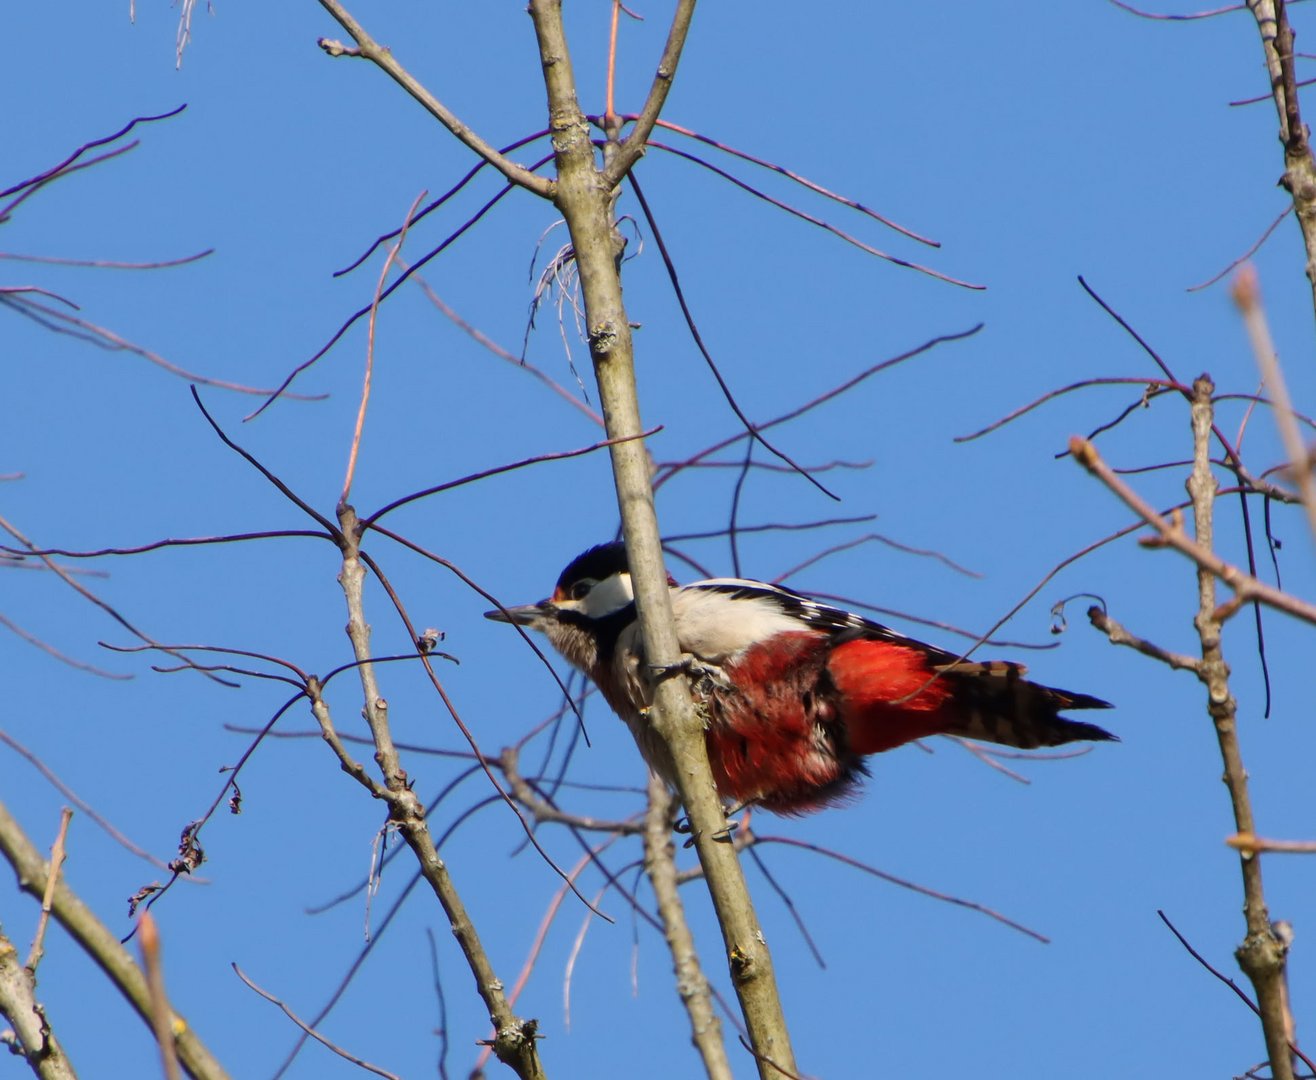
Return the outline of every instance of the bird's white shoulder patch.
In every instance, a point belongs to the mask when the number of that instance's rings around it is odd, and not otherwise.
[[[735,656],[751,646],[784,632],[808,630],[807,624],[785,610],[776,595],[780,591],[759,582],[728,578],[703,581],[672,590],[673,610],[678,638],[683,651],[705,660],[720,662]],[[743,588],[747,593],[737,596],[732,590]]]

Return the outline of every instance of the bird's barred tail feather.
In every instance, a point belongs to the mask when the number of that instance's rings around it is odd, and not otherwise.
[[[1022,665],[999,661],[987,663],[963,663],[941,669],[941,676],[955,688],[946,712],[948,722],[942,732],[947,734],[1024,749],[1051,747],[1077,741],[1118,741],[1118,737],[1097,725],[1060,716],[1063,710],[1101,709],[1113,707],[1107,701],[1088,695],[1049,687],[1023,679],[1025,669]]]

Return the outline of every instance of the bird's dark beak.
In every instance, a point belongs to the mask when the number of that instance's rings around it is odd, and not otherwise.
[[[553,606],[548,600],[539,603],[492,610],[485,613],[485,618],[494,621],[534,627],[546,619],[551,618]]]

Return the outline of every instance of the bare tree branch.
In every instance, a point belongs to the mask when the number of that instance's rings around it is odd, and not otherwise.
[[[1158,536],[1150,539],[1153,546],[1169,546],[1179,551],[1229,585],[1236,594],[1228,604],[1226,614],[1231,614],[1243,604],[1255,600],[1310,623],[1316,624],[1316,606],[1270,586],[1222,559],[1209,549],[1187,535],[1180,524],[1165,519],[1120,478],[1101,457],[1093,444],[1076,436],[1070,439],[1070,452],[1076,461],[1099,479],[1144,521],[1156,530]]]
[[[445,105],[436,98],[393,57],[391,50],[378,44],[337,0],[320,0],[322,7],[357,41],[357,50],[349,52],[340,45],[321,38],[319,44],[330,55],[357,55],[376,64],[467,147],[505,176],[512,183],[547,199],[554,197],[554,184],[506,158],[454,115]]]
[[[141,970],[118,940],[64,882],[59,881],[52,898],[52,914],[112,983],[151,1031],[153,1023],[149,989]],[[0,803],[0,852],[14,869],[20,889],[40,900],[45,891],[50,869],[4,805]],[[196,1035],[195,1028],[180,1019],[175,1037],[180,1063],[194,1080],[227,1080],[227,1074]]]
[[[1261,858],[1240,851],[1247,936],[1235,954],[1242,969],[1250,977],[1256,992],[1273,1080],[1292,1080],[1294,1073],[1289,1046],[1294,1035],[1286,977],[1287,942],[1275,933],[1268,913],[1262,880]],[[1256,832],[1245,768],[1237,735],[1236,703],[1229,685],[1229,671],[1221,644],[1222,620],[1216,604],[1216,571],[1197,559],[1199,606],[1195,621],[1201,641],[1201,663],[1197,673],[1207,692],[1207,710],[1214,724],[1238,833],[1251,834]],[[1213,510],[1217,482],[1211,470],[1209,451],[1213,424],[1213,384],[1207,375],[1195,380],[1192,410],[1194,466],[1187,486],[1193,501],[1196,546],[1209,553],[1213,546]]]
[[[1306,273],[1312,289],[1313,304],[1316,305],[1316,163],[1309,143],[1307,127],[1301,115],[1295,66],[1294,34],[1288,19],[1286,0],[1247,0],[1246,5],[1255,18],[1270,79],[1270,89],[1278,114],[1281,141],[1283,145],[1285,170],[1280,183],[1291,195],[1306,249]]]
[[[580,272],[590,349],[611,439],[644,431],[636,394],[631,326],[622,298],[618,264],[621,240],[614,227],[611,191],[616,181],[603,180],[595,166],[589,124],[581,112],[558,1],[531,0],[530,8],[545,79],[558,168],[556,202],[567,223]],[[701,720],[694,710],[685,678],[656,678],[652,724],[673,758],[676,778],[725,941],[732,980],[740,1000],[764,1080],[773,1075],[769,1061],[791,1072],[796,1068],[770,958],[734,849],[714,839],[725,827],[721,805],[713,785]],[[655,671],[677,671],[681,653],[675,634],[647,458],[639,441],[615,443],[610,451],[645,653]]]
[[[645,871],[653,888],[666,942],[671,955],[676,988],[689,1018],[693,1041],[703,1063],[708,1080],[731,1080],[732,1074],[721,1032],[721,1024],[713,1009],[708,985],[679,894],[672,839],[673,813],[677,803],[663,782],[651,774],[648,792],[648,808],[644,828]]]
[[[0,1034],[0,1045],[6,1045],[10,1052],[24,1059],[34,1075],[42,1080],[76,1080],[76,1074],[61,1045],[54,1035],[43,1005],[36,1000],[34,975],[19,962],[17,950],[7,937],[0,933],[0,1015],[7,1019],[13,1030]]]
[[[34,974],[44,954],[44,941],[52,906],[54,892],[65,857],[67,833],[72,816],[72,810],[65,806],[61,812],[60,823],[56,838],[52,848],[50,863],[50,872],[41,902],[41,911],[36,932],[25,967]]]
[[[695,7],[695,0],[678,0],[669,32],[648,96],[629,133],[608,157],[599,179],[606,192],[616,188],[643,154],[647,143],[668,96],[684,46]],[[570,88],[572,103],[576,102],[574,85]]]

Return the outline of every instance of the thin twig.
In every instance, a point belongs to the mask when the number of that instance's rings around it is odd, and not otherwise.
[[[1189,942],[1167,917],[1163,910],[1158,909],[1156,913],[1189,954],[1204,968],[1217,979],[1227,986],[1260,1018],[1261,1013],[1254,1002],[1237,984],[1233,979],[1226,976],[1208,962]],[[1291,1041],[1288,1048],[1316,1073],[1316,1065]]]
[[[862,203],[833,191],[777,163],[759,157],[667,120],[659,119],[656,126],[678,133],[781,175],[813,192],[856,211],[915,241],[934,248],[941,248],[940,242],[916,232],[895,222]],[[625,120],[635,120],[634,116],[627,116]]]
[[[884,871],[857,859],[814,843],[785,836],[772,835],[766,836],[754,834],[753,842],[757,844],[780,844],[819,854],[847,865],[888,883],[933,899],[980,913],[1043,944],[1050,944],[1050,938],[982,904],[933,889]]]
[[[1114,619],[1101,606],[1093,605],[1088,609],[1087,614],[1091,625],[1106,635],[1112,644],[1126,646],[1166,664],[1173,669],[1180,669],[1195,672],[1200,671],[1201,661],[1197,658],[1169,651],[1151,642],[1133,635]]]
[[[101,269],[152,270],[176,267],[198,261],[212,255],[216,249],[209,248],[195,254],[173,259],[140,262],[67,258],[0,252],[0,260],[7,260],[39,264]]]
[[[620,442],[648,438],[662,430],[661,425],[635,435],[602,440],[585,447],[566,451],[553,452],[521,459],[508,465],[496,466],[424,489],[396,499],[361,520],[362,530],[373,528],[378,520],[390,512],[417,500],[471,483],[540,463],[569,459],[585,455]]]
[[[1163,21],[1190,21],[1210,18],[1244,9],[1245,5],[1240,3],[1194,13],[1182,14],[1158,14],[1137,8],[1123,0],[1108,0],[1111,4],[1129,13],[1145,19]]]
[[[356,1056],[329,1040],[307,1024],[282,1001],[266,991],[250,979],[235,963],[231,963],[232,969],[247,986],[263,998],[275,1005],[296,1025],[321,1044],[339,1056],[366,1071],[393,1080],[401,1080],[398,1076],[366,1061]]]
[[[85,599],[103,611],[122,627],[141,641],[157,647],[159,643],[132,624],[111,605],[80,584],[63,568],[50,557],[39,553],[40,549],[13,525],[0,516],[0,528],[7,532],[19,542],[27,552],[38,558],[66,584]],[[213,680],[225,685],[231,685],[217,676],[209,675]],[[186,657],[179,654],[173,653],[181,662],[188,662]]]
[[[499,345],[473,325],[468,322],[439,296],[424,277],[416,273],[412,278],[429,301],[434,306],[457,327],[490,352],[540,381],[555,393],[581,412],[600,428],[604,426],[603,418],[590,406],[538,368]],[[403,260],[398,260],[399,265],[410,271]]]
[[[57,660],[77,670],[81,670],[107,679],[123,681],[130,680],[135,677],[130,673],[118,673],[109,671],[75,659],[65,654],[43,640],[30,633],[0,613],[0,624],[24,640],[45,652]]]
[[[475,165],[445,193],[437,197],[412,217],[412,224],[417,223],[442,206],[456,195],[476,176],[487,166],[488,162],[481,160]],[[376,238],[367,249],[350,264],[333,272],[333,277],[337,278],[348,274],[366,261],[375,250],[396,237],[400,230],[395,229]],[[546,128],[519,139],[499,149],[499,153],[505,155],[549,134]]]
[[[608,192],[617,187],[643,154],[651,134],[664,106],[677,70],[695,8],[695,0],[678,0],[673,15],[667,39],[654,76],[648,96],[629,133],[610,155],[599,178],[602,191]],[[574,84],[571,88],[574,99],[575,91]],[[550,93],[550,105],[555,104]],[[543,52],[541,35],[541,57]]]
[[[350,448],[344,483],[339,499],[339,505],[348,501],[353,480],[370,396],[373,370],[378,309],[389,271],[400,252],[419,205],[428,192],[423,189],[410,206],[396,240],[386,258],[380,272],[370,310],[367,333],[366,361],[359,407]]]
[[[435,1031],[439,1041],[438,1070],[440,1080],[449,1080],[447,1068],[447,1059],[449,1048],[449,1040],[446,997],[444,992],[440,975],[438,951],[433,931],[427,927],[426,935],[430,953],[433,983],[438,1009],[438,1026]]]
[[[1308,854],[1316,853],[1316,841],[1293,841],[1268,839],[1249,834],[1238,833],[1225,839],[1226,844],[1246,855],[1264,852]]]
[[[986,286],[959,279],[923,264],[899,257],[864,242],[851,234],[828,222],[774,197],[704,159],[666,144],[650,140],[649,145],[699,165],[744,191],[791,215],[814,225],[869,254],[900,267],[918,272],[947,283],[975,291],[984,291]]]
[[[604,128],[610,124],[615,116],[615,79],[618,35],[621,0],[613,0],[609,36],[605,93]]]
[[[391,296],[417,271],[444,251],[479,222],[492,208],[514,189],[514,185],[508,184],[481,206],[455,230],[426,254],[413,263],[384,290],[380,298],[381,302]],[[307,359],[296,365],[284,378],[278,387],[254,410],[243,419],[249,421],[257,417],[281,397],[286,395],[287,388],[303,373],[322,359],[356,322],[370,313],[370,305],[360,308],[347,318],[321,347]],[[542,160],[548,161],[551,157]]]
[[[5,731],[0,730],[0,740],[33,765],[48,782],[118,843],[137,856],[151,862],[161,869],[168,869],[167,864],[130,840],[75,793],[39,758]]]
[[[65,859],[65,846],[68,828],[74,811],[65,806],[61,811],[60,823],[49,861],[49,874],[41,903],[41,912],[34,938],[25,967],[34,975],[44,953],[44,939],[52,908],[53,898],[61,867]]]
[[[552,199],[555,187],[554,182],[538,176],[505,157],[460,120],[409,73],[393,56],[391,50],[378,44],[337,0],[320,0],[321,5],[356,40],[360,56],[372,62],[387,74],[468,148],[499,171],[513,184],[523,187],[545,199]],[[320,39],[321,47],[325,48],[325,39]]]
[[[55,332],[67,333],[110,351],[127,352],[140,357],[191,383],[210,386],[243,394],[264,396],[268,395],[306,401],[323,400],[326,395],[305,395],[288,393],[209,377],[177,365],[151,350],[127,340],[110,329],[36,301],[19,297],[0,295],[0,303]]]
[[[1070,439],[1070,451],[1075,460],[1100,480],[1147,524],[1157,530],[1154,546],[1170,546],[1186,555],[1200,566],[1222,580],[1234,590],[1235,596],[1230,605],[1230,614],[1242,604],[1255,600],[1316,625],[1316,606],[1272,587],[1223,560],[1212,551],[1190,538],[1180,525],[1165,519],[1118,476],[1102,458],[1093,444],[1075,436]]]
[[[1216,274],[1201,283],[1187,287],[1185,291],[1192,292],[1203,290],[1218,282],[1235,269],[1250,259],[1265,243],[1288,214],[1292,213],[1294,208],[1291,202],[1272,222],[1250,248]]]
[[[929,352],[939,345],[966,339],[977,334],[985,324],[979,323],[967,330],[934,337],[904,352],[873,364],[828,390],[764,423],[757,425],[757,430],[761,432],[791,421],[846,393],[869,378]],[[712,455],[752,436],[743,431],[718,441],[698,452],[685,461],[669,464],[650,482],[655,491],[683,469],[698,464]]]
[[[1109,386],[1134,385],[1149,388],[1165,388],[1183,391],[1187,388],[1171,381],[1134,377],[1102,377],[1081,380],[1047,392],[986,426],[967,434],[955,437],[953,442],[964,443],[978,439],[999,429],[1050,401],[1070,393],[1095,386]]]
[[[111,134],[85,143],[56,165],[30,178],[0,191],[0,198],[4,198],[16,193],[35,186],[67,173],[72,165],[88,151],[115,142],[138,125],[169,119],[182,113],[188,107],[184,104],[164,113],[136,117]],[[6,207],[0,214],[1,221],[11,207]]]
[[[1232,295],[1242,314],[1264,384],[1268,385],[1276,407],[1272,410],[1286,452],[1289,458],[1292,477],[1299,490],[1312,536],[1316,540],[1316,482],[1313,478],[1309,452],[1299,432],[1291,400],[1261,303],[1255,269],[1249,266],[1242,269],[1233,284]]]
[[[704,342],[685,299],[674,264],[636,177],[630,174],[629,179],[658,247],[674,292],[693,340],[709,367],[727,403],[744,426],[748,436],[758,441],[765,449],[792,467],[803,477],[830,498],[839,502],[839,497],[801,467],[790,457],[766,439],[762,434],[763,426],[753,424],[741,409]]]

